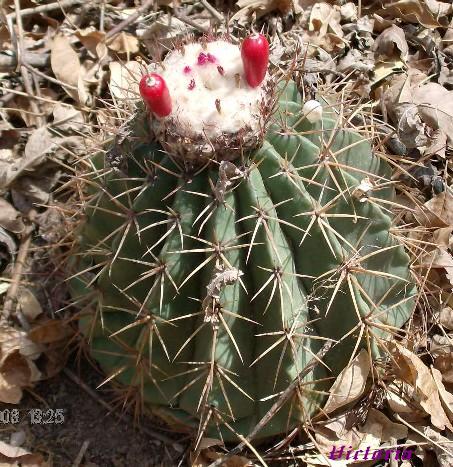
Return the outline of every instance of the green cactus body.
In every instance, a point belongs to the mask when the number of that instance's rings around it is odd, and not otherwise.
[[[288,431],[320,410],[332,380],[344,368],[360,346],[371,348],[374,359],[383,353],[379,345],[407,320],[414,306],[416,289],[410,280],[408,255],[391,232],[389,165],[374,154],[368,141],[351,128],[346,128],[331,106],[324,102],[324,118],[314,124],[303,118],[300,98],[293,81],[281,86],[278,107],[263,145],[246,158],[186,171],[181,163],[164,154],[160,147],[143,141],[130,142],[127,173],[111,170],[100,160],[93,161],[93,172],[90,176],[90,200],[86,207],[86,223],[80,233],[81,250],[72,284],[74,299],[97,304],[96,313],[82,317],[80,327],[89,340],[93,356],[111,379],[136,390],[144,402],[158,413],[229,441],[250,432],[286,388],[295,380],[327,340],[336,342],[320,364],[302,378],[293,395],[257,436],[262,438]],[[356,190],[366,177],[382,187],[359,199]]]

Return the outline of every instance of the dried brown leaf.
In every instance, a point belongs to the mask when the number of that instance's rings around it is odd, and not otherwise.
[[[102,59],[107,53],[107,48],[103,42],[106,36],[105,32],[101,32],[97,30],[92,27],[84,29],[80,29],[76,31],[76,35],[85,48],[90,52],[93,57]]]
[[[420,406],[430,415],[432,424],[436,427],[442,430],[448,428],[453,432],[453,428],[442,406],[436,384],[428,367],[424,364],[420,358],[407,349],[397,343],[391,342],[390,346],[396,367],[395,368],[397,376],[415,389],[415,395]]]
[[[443,228],[446,227],[453,227],[453,193],[448,189],[443,192],[433,197],[424,204],[423,208],[417,209],[416,217],[420,224],[430,228],[435,227]]]
[[[340,9],[341,17],[343,22],[353,22],[357,21],[358,9],[357,5],[353,2],[346,2],[348,3],[341,4]]]
[[[156,52],[156,43],[164,46],[170,46],[175,43],[177,39],[185,37],[190,33],[193,32],[193,28],[172,15],[166,14],[160,16],[147,27],[142,29],[140,28],[136,31],[138,39],[145,45],[152,55]]]
[[[231,24],[235,21],[246,22],[254,12],[259,19],[261,17],[275,11],[285,14],[289,12],[294,8],[299,12],[297,4],[296,6],[293,1],[289,0],[239,0],[235,3],[240,10],[232,16],[230,20]]]
[[[107,44],[108,48],[120,54],[136,54],[139,50],[139,43],[137,38],[131,34],[130,34],[123,31],[118,34],[111,40]]]
[[[407,437],[408,433],[408,428],[402,424],[393,422],[381,412],[373,408],[369,410],[365,424],[360,429],[360,431],[365,434],[370,434],[374,437],[382,442],[388,442],[394,439],[403,439]]]
[[[427,438],[435,442],[426,447],[435,453],[439,467],[451,467],[452,465],[453,451],[451,439],[447,438],[448,437],[442,435],[435,430],[430,427],[420,427],[420,431],[425,435],[425,438],[421,438],[420,441],[422,442],[426,441]]]
[[[32,327],[32,328],[28,333],[28,337],[34,342],[38,344],[47,344],[55,342],[60,341],[67,338],[74,333],[72,331],[62,320],[56,319],[50,319],[39,323]]]
[[[415,409],[413,399],[414,401],[414,389],[409,385],[401,381],[397,380],[392,382],[388,387],[386,392],[386,396],[387,402],[391,410],[397,413],[401,413],[405,414],[414,412]],[[407,402],[411,399],[411,403]]]
[[[22,398],[23,394],[22,388],[14,383],[10,382],[8,378],[6,377],[0,372],[0,401],[4,403],[13,404],[18,404]]]
[[[433,378],[437,387],[442,404],[450,420],[453,421],[453,394],[447,391],[442,381],[442,375],[439,370],[431,366],[431,370]]]
[[[15,255],[17,249],[16,244],[14,240],[10,234],[4,229],[0,226],[0,244],[7,252],[11,258]]]
[[[54,74],[59,80],[76,88],[63,87],[67,94],[79,103],[84,104],[88,102],[89,98],[83,78],[83,69],[80,63],[79,56],[71,46],[69,39],[61,34],[57,34],[53,40],[51,50],[51,67]]]
[[[393,107],[401,103],[412,103],[412,89],[427,80],[427,75],[416,69],[409,69],[406,74],[394,76],[390,82],[388,88],[385,92],[384,96],[385,104],[390,114],[393,110]]]
[[[345,455],[348,449],[368,451],[380,448],[382,443],[391,442],[395,439],[405,438],[408,433],[407,427],[401,424],[393,422],[382,413],[372,407],[368,413],[365,424],[359,428],[346,429],[346,413],[323,425],[317,425],[314,434],[320,453],[314,456],[305,456],[304,461],[317,465],[330,465],[346,467],[348,465],[362,463],[362,459],[353,460],[341,459],[335,460],[327,459],[321,455],[327,456],[332,451],[332,447],[346,446],[344,453]]]
[[[34,321],[38,316],[42,314],[43,310],[39,302],[33,293],[30,289],[24,287],[20,287],[18,292],[17,299],[17,303],[18,309],[22,312],[29,322]]]
[[[321,37],[330,32],[334,33],[337,37],[343,37],[344,34],[340,24],[341,20],[341,13],[339,8],[324,2],[321,2],[314,5],[311,11],[308,23],[310,32],[317,31]]]
[[[432,336],[430,336],[431,345],[430,346],[430,354],[434,357],[441,355],[450,354],[453,350],[453,340],[449,337],[445,335],[435,334]]]
[[[443,49],[443,51],[447,54],[451,56],[453,56],[453,19],[452,19],[449,26],[446,31],[442,41]]]
[[[434,0],[384,0],[381,2],[372,2],[373,12],[385,18],[389,18],[393,20],[396,18],[400,18],[405,21],[422,25],[427,28],[436,28],[442,25],[442,16],[437,15],[439,11],[451,11],[451,4]],[[375,9],[375,5],[382,5],[382,8]]]
[[[446,355],[442,355],[436,358],[434,362],[434,367],[441,372],[443,381],[450,384],[453,384],[453,354],[449,353],[451,354]]]
[[[372,53],[366,53],[362,52],[357,49],[350,49],[348,53],[342,58],[340,60],[337,67],[337,71],[345,73],[348,73],[352,71],[357,71],[367,73],[374,69],[375,63]]]
[[[442,86],[436,83],[428,83],[414,88],[412,95],[413,103],[417,105],[420,116],[426,123],[436,130],[439,129],[446,134],[449,144],[453,145],[453,91],[449,91]]]
[[[25,226],[23,222],[20,214],[12,205],[2,198],[0,198],[0,226],[9,231],[18,234],[24,231]]]
[[[333,445],[349,445],[354,449],[358,448],[364,435],[355,429],[348,429],[348,417],[346,412],[339,415],[322,424],[317,425],[314,435],[321,452],[326,453],[330,451]]]
[[[112,62],[109,64],[110,70],[110,91],[113,97],[119,100],[128,100],[139,98],[139,90],[138,86],[141,78],[145,71],[143,65],[136,61],[130,61],[123,64],[116,62]]]
[[[441,130],[436,130],[431,137],[428,143],[428,146],[425,151],[425,156],[431,156],[436,155],[445,158],[446,151],[447,145],[447,135]]]
[[[76,109],[72,106],[66,105],[62,105],[59,103],[54,106],[53,113],[54,121],[52,125],[53,127],[57,127],[61,130],[68,132],[75,132],[73,131],[83,132],[86,128],[84,124],[84,118],[82,112]]]
[[[25,147],[24,156],[18,159],[11,164],[4,164],[4,165],[0,174],[0,189],[5,190],[18,178],[24,174],[24,172],[29,171],[44,161],[46,157],[46,155],[50,153],[54,147],[50,134],[44,126],[35,130],[30,136]]]
[[[32,176],[24,176],[15,182],[14,186],[11,190],[12,198],[15,206],[21,211],[26,213],[37,204],[40,205],[45,205],[49,200],[51,190],[58,180],[61,174],[61,170],[57,169],[54,164],[44,164],[43,166],[35,169]]]
[[[40,356],[42,348],[31,341],[23,331],[19,331],[4,324],[0,328],[0,401],[10,403],[17,404],[20,400],[22,396],[22,389],[30,385],[41,378],[41,374],[33,362]]]
[[[25,96],[15,96],[10,105],[11,107],[7,114],[14,116],[18,116],[23,120],[27,127],[33,126],[35,122],[35,118],[31,104],[32,100]],[[55,103],[51,101],[57,101],[58,95],[53,89],[41,87],[40,92],[41,97],[48,100],[44,101],[40,101],[40,109],[43,115],[47,117],[52,111]]]
[[[453,330],[453,310],[451,307],[447,306],[443,308],[442,309],[439,315],[439,322],[441,325],[449,330]]]
[[[329,413],[356,400],[362,395],[365,388],[367,379],[371,369],[369,355],[366,350],[362,349],[359,353],[346,368],[342,371],[333,384],[331,388],[329,397],[323,409],[324,413]]]
[[[383,100],[388,114],[394,122],[401,140],[407,147],[412,148],[424,146],[428,143],[428,139],[425,133],[424,125],[417,106],[413,101],[413,96],[414,88],[427,79],[426,75],[415,69],[409,69],[407,75],[397,75],[392,78],[383,96]]]
[[[0,441],[0,466],[3,467],[50,467],[50,465],[46,462],[41,454],[36,453],[32,453],[25,449],[2,441]]]
[[[216,446],[221,446],[224,444],[219,440],[211,438],[203,438],[199,446],[200,452],[197,454],[191,451],[190,456],[190,467],[207,467],[215,461],[225,455],[221,452],[217,452],[214,448]],[[222,467],[251,467],[254,465],[250,460],[243,456],[233,455],[221,463]]]
[[[447,2],[435,0],[423,0],[428,8],[435,17],[442,19],[449,14],[453,13],[453,6],[451,2]]]
[[[393,24],[389,28],[385,29],[376,39],[373,45],[373,50],[377,59],[382,60],[388,59],[398,55],[404,60],[408,59],[409,49],[403,29]]]

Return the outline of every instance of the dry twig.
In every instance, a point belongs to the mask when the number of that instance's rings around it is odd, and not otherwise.
[[[29,223],[26,228],[24,233],[22,239],[12,273],[12,279],[11,284],[7,291],[3,307],[3,312],[2,319],[8,319],[14,313],[18,289],[21,284],[21,280],[25,264],[29,251],[32,238],[32,234],[35,227],[33,220],[37,214],[35,210],[32,210],[29,215]]]
[[[155,0],[146,0],[144,4],[140,7],[132,14],[125,19],[107,33],[105,39],[107,40],[119,33],[124,29],[135,21],[144,13],[153,6]]]

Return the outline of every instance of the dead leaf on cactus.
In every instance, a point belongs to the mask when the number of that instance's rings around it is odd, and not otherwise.
[[[335,381],[331,388],[329,397],[323,409],[324,413],[330,413],[338,408],[348,404],[358,399],[364,392],[366,385],[366,381],[371,370],[369,353],[363,348],[359,353],[345,369],[340,374]]]

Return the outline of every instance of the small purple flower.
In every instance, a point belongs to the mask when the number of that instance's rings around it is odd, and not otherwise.
[[[195,80],[193,79],[192,78],[188,86],[188,90],[193,90],[195,87]]]
[[[198,57],[197,61],[198,65],[205,65],[208,63],[216,63],[217,61],[216,57],[209,53],[207,53],[201,52]]]
[[[217,69],[218,71],[221,76],[224,76],[225,75],[225,71],[223,67],[219,65],[218,64]]]
[[[185,74],[189,74],[191,71],[191,67],[187,65],[185,67],[184,65],[183,72]]]
[[[197,63],[199,64],[197,65],[206,65],[204,64],[208,63],[208,57],[206,53],[201,52],[198,57]]]

